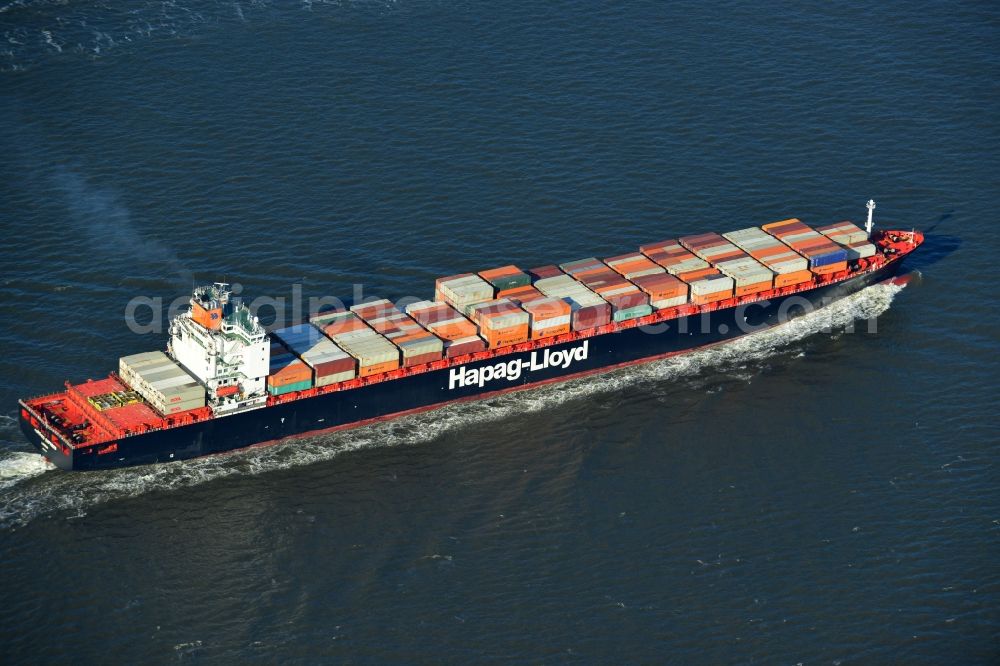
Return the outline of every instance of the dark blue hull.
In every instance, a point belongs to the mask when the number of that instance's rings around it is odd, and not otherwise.
[[[895,275],[901,261],[894,261],[879,270],[840,283],[771,300],[669,321],[649,329],[632,328],[527,352],[506,354],[490,359],[342,391],[325,394],[183,426],[127,437],[119,442],[117,451],[100,454],[97,447],[72,450],[67,454],[44,444],[41,435],[22,417],[21,426],[26,437],[51,461],[62,469],[91,470],[174,461],[228,451],[279,439],[354,425],[439,406],[449,402],[479,398],[496,393],[654,359],[730,340],[783,321],[798,310],[821,307]]]

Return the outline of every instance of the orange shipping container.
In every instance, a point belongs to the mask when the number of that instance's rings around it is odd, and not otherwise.
[[[267,384],[276,387],[312,379],[312,369],[304,363],[297,361],[286,366],[274,374],[267,377]]]
[[[396,360],[367,366],[360,366],[358,372],[358,377],[365,377],[397,369],[400,361]]]
[[[718,292],[709,294],[697,295],[692,296],[691,303],[698,305],[700,305],[718,301],[731,297],[733,292],[728,290]]]
[[[649,295],[651,300],[655,301],[683,296],[687,297],[688,289],[688,285],[677,277],[664,273],[638,277],[633,280],[634,284],[639,287]]]
[[[845,261],[820,267],[812,268],[812,272],[818,275],[825,275],[847,270],[847,262]]]
[[[743,296],[761,292],[771,289],[772,284],[769,280],[743,286],[741,287],[736,287],[735,292],[735,296]]]
[[[709,275],[721,274],[716,268],[706,268],[699,270],[691,271],[686,273],[678,274],[677,277],[686,282],[690,282]]]
[[[483,336],[486,340],[490,349],[521,343],[527,341],[528,337],[529,328],[527,324],[523,325],[495,330],[487,328],[483,328]]]
[[[467,321],[461,322],[451,323],[433,327],[432,330],[435,335],[447,340],[454,340],[476,335],[477,333],[475,325]]]
[[[777,287],[783,287],[807,282],[812,280],[813,274],[810,270],[802,270],[795,272],[775,275],[774,286]]]
[[[521,273],[520,269],[513,265],[507,265],[502,267],[481,271],[479,273],[480,277],[488,281],[495,278],[505,277],[513,275],[517,275]]]
[[[764,248],[751,250],[749,253],[754,259],[766,259],[770,257],[787,254],[791,251],[789,247],[777,241],[775,245]]]
[[[533,286],[528,285],[499,293],[497,298],[507,298],[523,305],[530,302],[545,298],[545,296]]]
[[[509,289],[497,291],[495,299],[513,298],[526,293],[525,290],[533,290],[534,287],[528,286],[526,287],[517,287]]]
[[[741,250],[737,250],[711,256],[708,259],[712,264],[717,265],[724,262],[742,258],[748,255]]]
[[[796,218],[790,218],[790,219],[769,223],[761,226],[760,228],[766,232],[770,232],[777,229],[795,224],[802,224],[800,220]]]
[[[323,319],[315,318],[322,331],[329,337],[335,336],[355,331],[369,329],[368,325],[355,313],[348,311],[327,314]]]

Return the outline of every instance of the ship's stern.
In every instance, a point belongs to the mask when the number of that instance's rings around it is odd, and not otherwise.
[[[75,449],[60,444],[55,436],[46,436],[47,427],[22,403],[19,412],[19,423],[22,433],[31,444],[45,459],[61,469],[69,471],[74,469],[74,459]]]

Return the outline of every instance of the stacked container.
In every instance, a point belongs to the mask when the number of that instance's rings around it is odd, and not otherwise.
[[[529,314],[507,298],[476,304],[470,307],[471,311],[470,315],[479,327],[480,334],[486,341],[490,349],[513,345],[527,341],[529,336]]]
[[[835,224],[818,227],[818,231],[846,249],[847,253],[847,259],[851,261],[874,256],[877,248],[869,241],[867,233],[850,222],[846,221]]]
[[[368,329],[368,326],[356,315],[352,312],[348,311],[328,311],[310,316],[310,322],[322,331],[328,337],[335,339],[338,335],[351,332]]]
[[[773,273],[723,236],[713,233],[705,233],[681,238],[679,242],[702,259],[711,263],[719,272],[733,279],[735,297],[767,291],[773,286]],[[705,288],[717,286],[710,283]],[[704,293],[698,295],[704,297]]]
[[[473,304],[493,299],[495,294],[493,286],[475,274],[462,274],[438,279],[435,284],[435,299],[445,301],[464,314],[468,314],[468,309]]]
[[[538,339],[568,333],[571,329],[571,323],[572,309],[569,303],[559,298],[548,297],[533,286],[525,286],[511,291],[507,297],[530,315],[530,339]],[[555,276],[563,275],[562,271],[553,266]]]
[[[648,294],[638,287],[611,270],[603,270],[576,278],[609,303],[612,307],[612,317],[614,321],[619,322],[647,315],[652,312]]]
[[[531,340],[540,339],[570,332],[571,328],[572,309],[569,303],[560,298],[547,297],[540,294],[540,298],[520,302],[522,307],[530,317],[530,326]]]
[[[647,294],[613,270],[606,264],[595,258],[590,258],[559,265],[563,270],[583,284],[611,305],[613,321],[618,322],[647,315],[652,312]]]
[[[782,287],[807,282],[812,279],[812,274],[808,269],[808,261],[776,238],[756,227],[750,227],[722,235],[776,274],[774,278],[774,287]]]
[[[677,275],[677,277],[689,285],[691,304],[702,305],[732,297],[734,290],[734,283],[733,279],[714,268],[709,268]]]
[[[737,297],[749,295],[772,289],[774,275],[771,271],[745,253],[742,257],[721,262],[715,265],[721,272],[734,280],[735,289],[734,293]]]
[[[524,286],[508,290],[505,297],[522,305],[525,303],[545,297],[542,293],[537,290],[533,285]]]
[[[856,243],[867,242],[869,239],[867,233],[848,220],[838,223],[817,227],[816,230],[837,243],[845,246]]]
[[[296,326],[274,330],[271,334],[312,369],[314,385],[318,387],[352,379],[356,376],[356,360],[336,345],[315,326],[308,324],[301,324]]]
[[[742,250],[718,234],[710,232],[680,238],[679,242],[698,257],[718,267],[722,263],[747,256]]]
[[[358,361],[358,377],[365,377],[398,369],[400,362],[400,352],[396,346],[369,326],[354,312],[341,312],[333,316],[332,320],[322,325],[324,333],[333,339],[336,344]]]
[[[270,348],[270,368],[266,382],[268,392],[274,395],[281,395],[311,388],[313,384],[313,374],[312,369],[284,347],[275,341]]]
[[[511,292],[519,288],[527,286],[531,284],[531,277],[526,273],[515,266],[511,265],[507,265],[499,268],[479,272],[479,276],[486,281],[493,287],[495,296],[497,299],[509,296]]]
[[[576,278],[580,276],[595,272],[609,270],[606,264],[594,257],[563,263],[558,266],[563,272]]]
[[[675,240],[668,240],[642,246],[640,250],[644,255],[662,267],[669,273],[673,275],[680,275],[710,268],[709,264],[686,249]]]
[[[486,346],[485,341],[478,336],[476,326],[448,304],[440,301],[421,301],[407,306],[406,313],[442,340],[446,356],[450,358],[485,350]]]
[[[388,300],[383,300],[352,307],[351,310],[398,348],[402,356],[404,368],[439,360],[443,357],[444,348],[442,340],[425,329],[411,317],[401,311]]]
[[[611,307],[607,302],[581,283],[569,275],[562,274],[557,276],[537,280],[534,285],[538,290],[547,296],[564,300],[571,308],[571,326],[573,330],[578,331],[597,327],[609,323],[611,318]]]
[[[152,351],[120,358],[119,367],[119,374],[124,381],[164,416],[202,407],[206,405],[206,394],[204,386],[188,373],[183,368],[161,351]]]
[[[662,309],[684,305],[688,300],[688,285],[678,278],[665,272],[660,272],[631,278],[633,283],[649,295],[651,308]]]
[[[636,312],[633,316],[641,316],[643,309],[648,315],[649,297],[644,291],[630,282],[620,278],[611,278],[604,275],[590,277],[582,282],[610,304],[614,313],[623,312],[627,310]],[[615,321],[619,321],[632,317],[624,315]]]
[[[843,248],[797,219],[790,219],[761,226],[764,231],[782,241],[808,260],[810,270],[817,274],[825,274],[846,270],[848,254]]]
[[[844,247],[847,252],[849,261],[852,261],[873,256],[875,255],[876,249],[874,245],[867,241],[845,244]]]
[[[627,279],[632,280],[637,277],[660,273],[664,273],[665,269],[661,267],[640,252],[636,252],[605,259],[605,263],[613,270]]]

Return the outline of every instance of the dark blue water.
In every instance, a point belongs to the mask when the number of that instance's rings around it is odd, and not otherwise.
[[[340,2],[5,2],[0,7],[0,413],[0,659],[5,663],[583,662],[588,663],[995,663],[1000,649],[1000,432],[995,392],[1000,374],[996,280],[1000,199],[1000,14],[993,3],[827,4]],[[248,296],[349,294],[356,283],[369,295],[429,297],[434,277],[514,262],[522,266],[613,254],[680,233],[733,229],[792,216],[816,223],[862,218],[867,197],[877,198],[876,223],[928,232],[908,287],[877,287],[791,326],[720,350],[324,438],[163,467],[74,476],[48,470],[15,429],[16,399],[108,373],[121,355],[163,347],[166,334],[136,335],[123,320],[129,298],[182,297],[194,281],[237,280]]]

